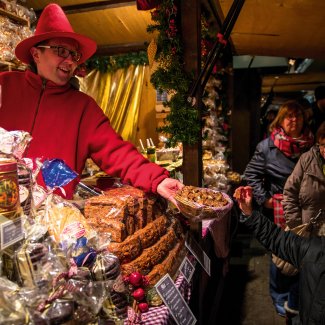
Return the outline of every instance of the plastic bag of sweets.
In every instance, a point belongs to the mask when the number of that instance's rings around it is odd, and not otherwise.
[[[59,246],[64,252],[67,260],[73,258],[77,266],[84,266],[85,262],[87,265],[94,259],[95,255],[91,257],[92,256],[87,255],[93,252],[94,254],[98,244],[97,232],[90,227],[81,212],[71,203],[56,195],[52,194],[46,198],[44,214],[37,217],[37,222],[39,222],[47,228],[50,236]]]
[[[117,257],[105,249],[98,254],[94,263],[91,269],[92,278],[96,281],[106,281],[107,283],[106,288],[108,292],[106,297],[103,303],[102,309],[100,314],[103,318],[112,320],[117,321],[127,318],[128,294],[128,290],[124,283],[121,273],[120,263]]]
[[[0,127],[0,156],[3,157],[7,156],[8,157],[13,157],[17,160],[22,160],[24,153],[29,145],[32,138],[28,132],[22,131],[7,131]]]
[[[53,159],[44,162],[41,169],[42,175],[48,191],[46,194],[45,208],[44,215],[37,216],[40,223],[46,226],[50,235],[59,246],[65,251],[69,248],[75,246],[82,237],[85,237],[87,242],[91,239],[96,237],[96,232],[90,228],[86,220],[80,211],[70,202],[57,195],[53,194],[53,191],[58,188],[61,188],[77,177],[77,173],[72,170],[61,160],[57,159]]]
[[[43,241],[25,241],[20,248],[16,250],[14,257],[15,264],[17,268],[19,278],[18,280],[21,285],[25,287],[44,287],[51,288],[53,279],[63,272],[66,272],[68,268],[68,264],[62,251],[57,248],[50,238],[48,238]]]
[[[19,289],[18,285],[14,283],[3,277],[0,277],[0,324],[20,325],[27,324],[28,314],[26,307],[25,307],[23,299],[20,299],[19,294],[18,296]]]

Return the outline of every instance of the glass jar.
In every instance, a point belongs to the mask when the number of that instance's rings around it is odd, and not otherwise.
[[[17,171],[17,162],[7,159],[1,159],[0,162],[0,214],[10,219],[14,217],[18,210],[20,206],[19,193],[18,176]]]

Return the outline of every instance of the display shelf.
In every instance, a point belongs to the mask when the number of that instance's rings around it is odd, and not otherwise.
[[[0,9],[0,15],[6,16],[7,17],[23,25],[30,26],[30,21],[27,19],[19,16],[13,13],[8,11],[1,8]]]
[[[15,64],[11,62],[7,61],[0,60],[0,71],[9,71],[16,70]]]
[[[0,61],[0,71],[10,71],[15,70],[24,71],[26,68],[26,66],[21,64],[22,65],[18,65],[12,62],[1,60]]]

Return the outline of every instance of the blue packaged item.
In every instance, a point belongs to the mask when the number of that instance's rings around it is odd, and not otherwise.
[[[63,160],[57,159],[50,160],[45,160],[41,169],[42,175],[46,186],[52,189],[65,186],[66,185],[78,176],[78,174],[65,164]]]
[[[95,260],[97,255],[96,251],[92,248],[87,245],[87,238],[83,236],[83,237],[78,238],[76,244],[73,249],[72,253],[72,257],[74,261],[78,267],[91,267]]]

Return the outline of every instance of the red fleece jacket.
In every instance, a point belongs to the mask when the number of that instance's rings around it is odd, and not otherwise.
[[[147,192],[156,192],[157,185],[168,176],[168,172],[164,169],[144,158],[131,143],[125,141],[114,131],[105,115],[93,99],[87,95],[73,88],[70,84],[59,86],[50,81],[42,81],[41,77],[28,70],[24,72],[4,72],[0,74],[0,83],[2,91],[0,113],[0,126],[8,131],[21,130],[29,132],[32,136],[32,140],[26,153],[26,157],[48,159],[59,158],[64,160],[67,165],[80,174],[83,170],[86,159],[90,157],[103,170],[110,175],[119,177],[125,182],[129,182],[134,186],[142,189]],[[68,198],[72,198],[73,192],[76,182],[68,184],[65,188]]]

